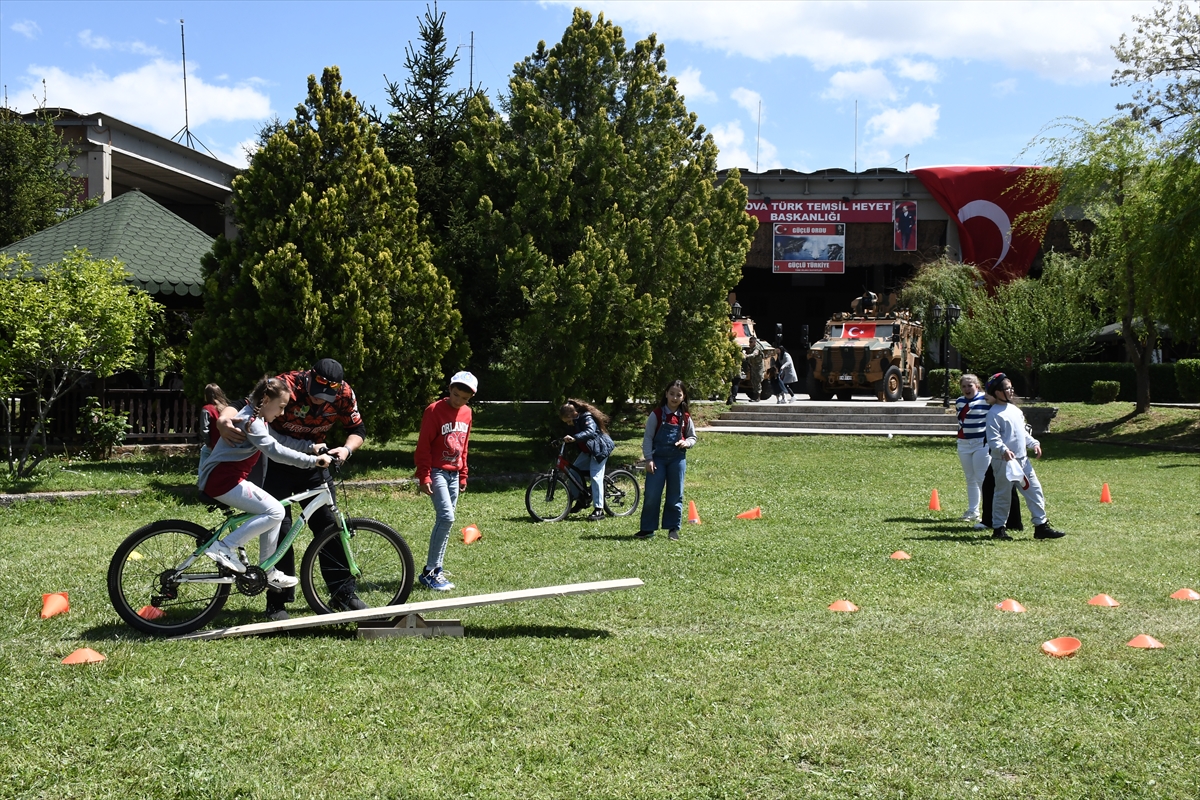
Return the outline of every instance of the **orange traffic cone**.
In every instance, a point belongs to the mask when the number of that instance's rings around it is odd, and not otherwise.
[[[1056,657],[1065,657],[1073,655],[1081,646],[1081,642],[1077,638],[1071,637],[1060,637],[1043,643],[1042,650],[1049,655]]]
[[[910,560],[911,556],[905,552],[899,550],[892,553],[889,557],[896,560]]]
[[[1185,587],[1171,594],[1170,597],[1177,600],[1200,600],[1200,594],[1193,590]]]
[[[41,619],[47,619],[61,613],[65,613],[69,611],[69,605],[67,592],[58,592],[50,594],[43,594],[43,607],[41,614]]]
[[[940,501],[937,489],[936,488],[932,490],[928,508],[935,511],[941,511]]]
[[[1088,604],[1096,606],[1111,607],[1116,607],[1120,605],[1115,599],[1108,595],[1101,593],[1088,600]]]
[[[1159,649],[1164,648],[1164,645],[1152,637],[1142,634],[1135,637],[1127,643],[1127,646],[1136,648],[1147,649]]]
[[[1102,489],[1101,495],[1100,502],[1106,504],[1111,504],[1112,500],[1110,490],[1108,484],[1104,482]]]
[[[702,522],[698,515],[698,512],[694,501],[689,501],[688,523],[697,525],[702,524]]]
[[[747,511],[737,514],[735,518],[742,519],[760,519],[762,516],[761,507],[756,506],[756,507]]]
[[[482,534],[479,528],[473,524],[471,524],[461,529],[464,544],[468,545],[482,538]]]
[[[851,602],[846,600],[839,600],[828,606],[828,610],[836,612],[855,612],[859,610],[857,606]]]
[[[1016,613],[1022,613],[1026,611],[1025,607],[1018,602],[1012,599],[1006,599],[1000,603],[995,605],[995,608],[1002,611]]]
[[[89,648],[81,648],[76,650],[61,661],[62,664],[72,665],[76,664],[95,663],[104,662],[105,656]]]
[[[166,612],[159,608],[152,605],[146,605],[137,611],[138,616],[151,621],[159,619],[166,616]]]

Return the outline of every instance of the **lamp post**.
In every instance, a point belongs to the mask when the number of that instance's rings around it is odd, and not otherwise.
[[[935,324],[941,322],[944,314],[945,323],[942,327],[942,357],[945,376],[944,387],[943,408],[949,408],[949,360],[948,355],[950,327],[961,318],[961,308],[953,303],[948,304],[944,310],[940,303],[935,303],[932,312],[932,318]]]

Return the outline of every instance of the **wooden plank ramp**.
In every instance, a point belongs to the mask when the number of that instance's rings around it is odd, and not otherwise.
[[[204,640],[274,633],[419,614],[530,600],[571,596],[636,588],[644,585],[640,578],[613,580],[581,583],[469,596],[446,598],[420,602],[320,615],[314,615],[274,622],[266,622],[200,631],[172,638],[175,640]]]

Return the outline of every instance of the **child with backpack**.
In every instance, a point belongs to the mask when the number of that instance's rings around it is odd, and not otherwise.
[[[276,551],[285,509],[279,501],[247,478],[264,454],[271,460],[300,467],[328,467],[332,461],[328,454],[313,455],[292,448],[306,446],[311,450],[315,443],[287,438],[288,447],[276,440],[267,426],[284,411],[291,397],[287,383],[277,377],[264,376],[255,387],[246,406],[234,417],[234,424],[246,434],[245,442],[232,446],[227,439],[219,438],[200,468],[198,487],[208,496],[235,509],[255,515],[206,550],[205,554],[232,572],[243,573],[247,570],[236,551],[257,534],[260,538],[260,558],[265,559]],[[295,587],[299,580],[273,567],[267,574],[268,586],[278,589]]]
[[[646,464],[645,498],[641,516],[640,529],[635,538],[650,539],[658,527],[660,506],[664,489],[666,490],[666,502],[662,509],[661,527],[667,529],[670,540],[679,540],[683,509],[683,491],[686,468],[686,451],[696,444],[695,429],[689,412],[686,390],[681,380],[675,380],[667,385],[660,403],[648,416],[643,439],[643,454]]]
[[[604,480],[607,458],[615,448],[615,443],[607,432],[608,416],[590,404],[578,399],[569,399],[559,410],[560,419],[565,423],[573,426],[573,433],[562,437],[566,443],[576,443],[580,453],[573,465],[581,472],[586,471],[590,477],[593,512],[587,517],[587,521],[599,521],[605,518],[604,503]],[[576,497],[572,510],[581,510],[587,502],[587,497]],[[569,491],[574,491],[574,486],[569,486]]]

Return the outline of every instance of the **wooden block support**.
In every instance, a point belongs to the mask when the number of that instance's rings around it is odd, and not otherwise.
[[[414,612],[398,619],[366,620],[358,623],[357,631],[359,639],[376,639],[393,638],[399,636],[421,636],[427,638],[442,636],[460,638],[464,637],[464,629],[460,620],[443,619],[427,620]]]
[[[200,631],[172,638],[175,640],[204,640],[282,632],[348,623],[361,623],[365,621],[402,617],[406,615],[451,610],[545,598],[562,597],[635,588],[645,585],[640,578],[613,580],[571,584],[548,587],[442,599],[359,610],[307,616],[275,622],[263,622],[218,629]]]

